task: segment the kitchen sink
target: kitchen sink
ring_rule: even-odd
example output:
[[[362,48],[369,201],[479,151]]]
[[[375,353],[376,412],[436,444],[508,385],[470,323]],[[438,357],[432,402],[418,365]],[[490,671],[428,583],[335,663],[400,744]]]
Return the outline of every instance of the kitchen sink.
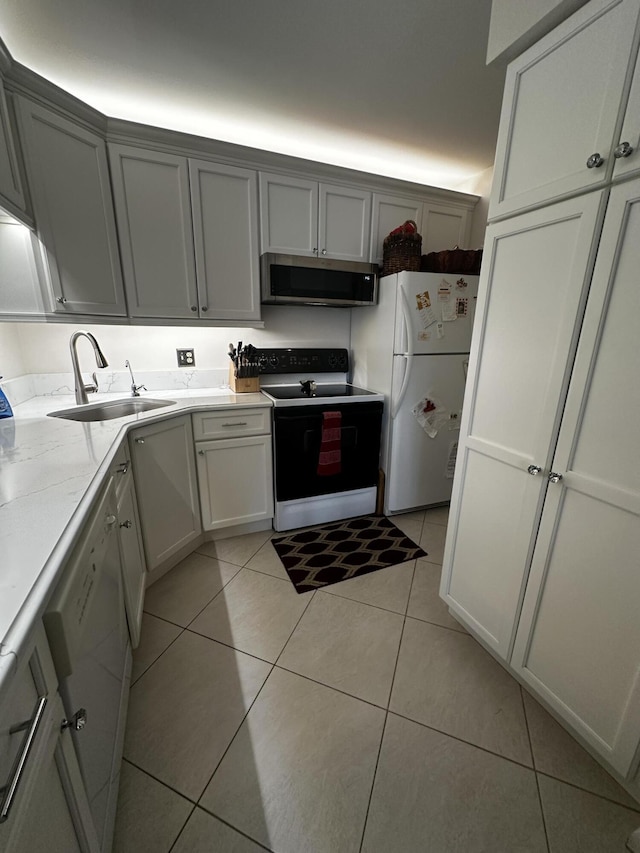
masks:
[[[113,400],[100,403],[84,405],[51,412],[47,416],[86,422],[112,419],[153,410],[174,404],[173,400],[159,400],[148,398],[127,398],[120,400]]]

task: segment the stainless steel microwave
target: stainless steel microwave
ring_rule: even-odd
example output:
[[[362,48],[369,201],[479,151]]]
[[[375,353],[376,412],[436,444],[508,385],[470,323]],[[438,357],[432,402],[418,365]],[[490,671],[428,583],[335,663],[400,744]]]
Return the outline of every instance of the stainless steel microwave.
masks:
[[[311,257],[266,253],[261,256],[261,299],[263,304],[296,305],[312,305],[344,307],[376,305],[378,296],[378,268],[374,264],[344,261],[322,257]]]

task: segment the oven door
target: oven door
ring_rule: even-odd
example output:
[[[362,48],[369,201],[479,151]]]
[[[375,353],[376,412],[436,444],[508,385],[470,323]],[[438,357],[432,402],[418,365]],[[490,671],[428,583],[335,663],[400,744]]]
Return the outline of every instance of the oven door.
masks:
[[[337,405],[325,405],[319,404],[297,407],[283,407],[274,409],[274,430],[276,498],[279,502],[370,487],[377,484],[378,474],[382,412],[383,402],[360,402]],[[323,415],[325,411],[341,412],[341,447],[339,472],[327,476],[318,474],[318,468],[323,422]]]

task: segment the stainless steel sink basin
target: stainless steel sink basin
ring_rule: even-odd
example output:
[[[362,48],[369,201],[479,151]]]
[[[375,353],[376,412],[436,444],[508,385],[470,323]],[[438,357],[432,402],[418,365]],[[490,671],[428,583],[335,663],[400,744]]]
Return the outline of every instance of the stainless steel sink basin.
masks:
[[[73,407],[48,413],[48,416],[86,422],[112,419],[148,411],[171,405],[176,401],[136,397],[138,398],[129,398]]]

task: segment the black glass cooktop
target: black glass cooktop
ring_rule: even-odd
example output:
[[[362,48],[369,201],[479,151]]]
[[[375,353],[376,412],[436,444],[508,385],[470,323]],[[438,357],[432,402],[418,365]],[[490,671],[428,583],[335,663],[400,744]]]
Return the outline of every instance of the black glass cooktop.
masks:
[[[263,385],[261,390],[276,399],[291,400],[309,399],[310,400],[326,398],[372,396],[373,392],[348,384],[321,383],[316,385],[315,392],[306,393],[300,385],[272,385],[274,386]]]

